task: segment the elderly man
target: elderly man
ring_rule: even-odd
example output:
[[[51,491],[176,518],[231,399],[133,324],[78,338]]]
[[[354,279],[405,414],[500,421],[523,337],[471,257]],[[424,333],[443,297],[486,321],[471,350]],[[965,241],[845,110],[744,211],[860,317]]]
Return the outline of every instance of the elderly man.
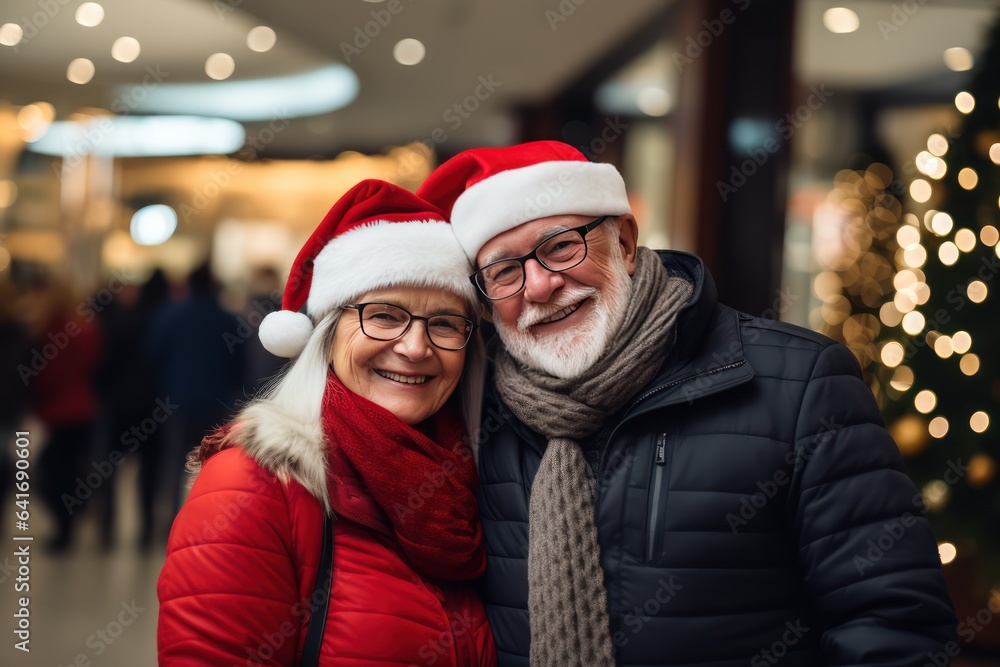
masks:
[[[417,193],[450,213],[455,233],[478,269],[472,276],[498,332],[480,455],[481,509],[489,557],[484,594],[502,665],[545,667],[629,665],[795,666],[947,664],[956,623],[920,500],[853,357],[846,348],[812,331],[744,314],[718,303],[714,284],[703,263],[693,255],[637,247],[637,230],[622,178],[613,166],[592,163],[569,145],[549,141],[461,153],[438,168]]]

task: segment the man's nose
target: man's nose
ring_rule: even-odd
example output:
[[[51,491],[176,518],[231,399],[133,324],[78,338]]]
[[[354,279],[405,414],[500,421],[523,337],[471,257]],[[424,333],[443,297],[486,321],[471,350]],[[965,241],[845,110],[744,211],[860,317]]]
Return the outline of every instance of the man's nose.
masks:
[[[553,292],[564,284],[565,280],[561,273],[550,271],[542,266],[537,260],[530,259],[525,262],[524,268],[525,274],[525,284],[523,294],[525,300],[536,303],[545,303],[550,299]]]

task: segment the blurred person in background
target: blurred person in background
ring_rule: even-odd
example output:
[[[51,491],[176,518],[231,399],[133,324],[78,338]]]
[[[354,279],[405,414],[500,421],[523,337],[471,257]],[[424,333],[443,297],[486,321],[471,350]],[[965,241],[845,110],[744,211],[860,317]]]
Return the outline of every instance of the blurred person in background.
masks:
[[[239,335],[237,318],[222,307],[217,296],[217,286],[207,263],[197,267],[188,277],[186,294],[178,301],[164,303],[153,316],[145,342],[143,351],[148,367],[152,369],[156,382],[156,397],[147,412],[152,421],[150,428],[143,428],[135,437],[144,443],[155,434],[163,438],[157,485],[156,538],[163,539],[169,531],[169,527],[180,506],[183,493],[183,472],[190,443],[199,441],[231,415],[238,399],[242,398],[243,352],[241,347],[229,348],[226,343],[227,337]]]
[[[441,213],[404,189],[370,179],[355,186],[334,205],[297,256],[284,291],[283,310],[270,314],[259,329],[263,344],[276,355],[295,358],[279,382],[241,411],[228,426],[204,441],[194,460],[197,479],[174,525],[158,587],[160,606],[158,643],[160,667],[193,665],[228,667],[242,662],[285,666],[434,664],[441,667],[495,665],[492,636],[473,584],[486,567],[483,537],[476,502],[475,435],[478,431],[485,353],[474,326],[480,308],[468,275],[470,267]],[[332,569],[322,565],[321,554],[332,554]]]
[[[30,369],[30,338],[25,324],[18,319],[16,314],[17,290],[12,282],[0,278],[0,505],[7,508],[6,499],[15,482],[14,457],[16,432],[22,424],[27,404],[25,388],[19,369]],[[0,534],[9,517],[6,512],[0,517]]]
[[[281,309],[281,297],[280,280],[277,270],[271,266],[257,266],[251,270],[250,289],[246,306],[241,314],[241,330],[238,344],[245,346],[245,374],[244,385],[249,395],[257,395],[268,381],[278,374],[287,361],[268,352],[261,343],[257,333],[261,321],[268,314]]]
[[[84,316],[69,286],[65,281],[41,271],[30,276],[20,302],[22,314],[32,336],[29,366],[22,366],[21,380],[26,385],[30,411],[45,425],[48,435],[37,460],[38,488],[42,502],[52,514],[56,525],[55,534],[45,547],[52,553],[62,553],[72,546],[79,518],[93,492],[104,481],[84,463],[92,452],[98,406],[94,383],[101,352],[100,334],[91,317]]]
[[[112,302],[102,309],[98,317],[103,337],[105,351],[97,377],[101,409],[98,458],[113,468],[114,474],[94,494],[100,508],[100,540],[104,548],[110,548],[114,541],[118,473],[126,457],[136,452],[139,460],[137,491],[140,507],[140,546],[147,549],[153,541],[154,502],[158,459],[161,455],[161,431],[148,426],[148,420],[156,414],[158,393],[152,370],[142,352],[143,343],[147,336],[154,313],[168,296],[169,284],[163,271],[157,268],[144,284],[123,284]]]
[[[489,437],[481,446],[481,504],[489,561],[483,590],[501,664],[514,666],[707,665],[922,665],[955,638],[956,619],[921,502],[852,352],[822,335],[784,323],[754,317],[720,304],[710,274],[697,256],[640,247],[624,181],[613,165],[591,163],[578,150],[561,142],[543,141],[504,148],[467,150],[438,167],[417,192],[449,213],[454,231],[477,270],[472,275],[498,331],[487,402]]]

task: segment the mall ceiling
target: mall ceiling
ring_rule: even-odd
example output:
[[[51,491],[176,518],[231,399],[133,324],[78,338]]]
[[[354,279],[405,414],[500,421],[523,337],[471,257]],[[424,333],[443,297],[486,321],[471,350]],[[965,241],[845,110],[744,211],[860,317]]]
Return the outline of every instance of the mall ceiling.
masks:
[[[499,2],[460,0],[100,0],[105,18],[95,27],[80,26],[75,15],[82,0],[5,0],[0,10],[0,24],[18,23],[24,33],[18,46],[0,46],[0,98],[17,106],[45,100],[55,106],[58,119],[82,108],[118,108],[133,114],[145,113],[154,88],[185,84],[213,85],[205,72],[206,59],[215,52],[232,55],[236,69],[226,82],[274,80],[345,64],[357,75],[357,95],[349,104],[334,111],[310,114],[289,123],[275,123],[299,97],[321,96],[338,84],[290,78],[284,93],[257,89],[232,94],[230,108],[243,109],[257,120],[241,119],[250,131],[280,126],[266,149],[278,155],[323,156],[348,148],[369,152],[434,136],[447,138],[446,153],[469,145],[507,143],[516,135],[509,111],[523,103],[543,103],[652,20],[662,17],[671,0],[506,0]],[[905,3],[919,8],[899,19],[890,2],[846,2],[861,16],[861,30],[838,36],[822,28],[822,13],[835,3],[822,0],[801,0],[798,11],[796,71],[802,80],[865,89],[916,81],[948,74],[940,55],[946,47],[963,46],[978,53],[983,32],[997,11],[997,3],[976,0],[954,3]],[[427,53],[419,65],[402,65],[394,59],[394,47],[404,38],[422,41]],[[247,31],[258,25],[270,26],[278,36],[273,49],[255,53],[247,45]],[[142,47],[138,58],[129,64],[114,60],[111,45],[122,36],[134,37]],[[76,58],[87,58],[95,65],[92,79],[83,85],[67,81],[67,65]],[[896,28],[887,34],[884,21]]]

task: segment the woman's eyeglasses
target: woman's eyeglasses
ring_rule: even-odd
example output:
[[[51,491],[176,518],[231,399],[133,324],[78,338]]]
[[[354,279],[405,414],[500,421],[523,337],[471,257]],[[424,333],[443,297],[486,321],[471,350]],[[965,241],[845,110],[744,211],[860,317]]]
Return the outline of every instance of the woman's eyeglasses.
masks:
[[[454,351],[463,349],[471,338],[474,328],[474,323],[471,319],[457,315],[433,315],[425,317],[414,315],[402,307],[387,303],[362,303],[345,305],[341,308],[357,310],[362,331],[368,337],[376,340],[389,341],[402,337],[410,328],[415,319],[424,322],[428,338],[433,345],[441,349]]]

